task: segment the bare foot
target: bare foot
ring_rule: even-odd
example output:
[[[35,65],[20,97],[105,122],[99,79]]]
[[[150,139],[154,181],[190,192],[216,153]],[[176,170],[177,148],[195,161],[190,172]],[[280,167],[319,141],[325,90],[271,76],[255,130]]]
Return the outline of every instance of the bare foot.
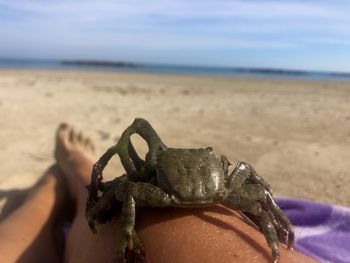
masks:
[[[77,201],[81,196],[82,191],[86,192],[85,186],[90,183],[90,178],[93,162],[96,158],[95,147],[91,140],[80,132],[73,129],[73,127],[63,122],[58,128],[56,135],[55,157],[58,165],[61,168],[65,175],[71,197]]]

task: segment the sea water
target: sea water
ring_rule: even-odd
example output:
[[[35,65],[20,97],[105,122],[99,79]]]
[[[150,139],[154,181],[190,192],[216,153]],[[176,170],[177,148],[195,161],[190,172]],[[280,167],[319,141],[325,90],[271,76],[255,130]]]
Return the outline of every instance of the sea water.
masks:
[[[350,81],[350,73],[321,72],[317,71],[285,70],[281,69],[251,68],[227,67],[197,66],[158,64],[135,64],[135,66],[115,66],[92,65],[82,64],[78,65],[74,64],[66,64],[59,60],[41,59],[24,59],[0,58],[0,69],[24,69],[47,70],[71,70],[94,71],[108,71],[138,73],[160,74],[177,75],[208,76],[238,77],[249,78],[282,79],[322,80]]]

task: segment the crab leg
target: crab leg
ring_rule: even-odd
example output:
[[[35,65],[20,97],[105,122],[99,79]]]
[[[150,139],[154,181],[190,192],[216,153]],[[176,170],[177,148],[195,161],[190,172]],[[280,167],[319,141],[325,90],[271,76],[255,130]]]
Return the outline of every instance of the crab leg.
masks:
[[[286,215],[284,214],[275,202],[272,197],[270,193],[266,193],[266,203],[268,207],[269,210],[277,220],[278,224],[278,229],[281,229],[286,234],[288,238],[287,243],[285,239],[280,241],[286,244],[288,248],[291,248],[294,242],[295,238],[293,227]]]
[[[253,183],[263,185],[267,192],[272,196],[272,191],[271,187],[263,178],[259,176],[253,167],[249,164],[246,164],[248,165],[251,172],[250,179]]]
[[[130,180],[137,179],[137,175],[136,170],[134,164],[130,158],[129,148],[130,140],[131,135],[136,133],[140,135],[146,142],[149,148],[149,152],[146,156],[146,168],[150,168],[154,167],[156,163],[156,159],[157,155],[160,150],[165,150],[166,147],[161,140],[158,135],[152,127],[147,121],[143,119],[137,118],[123,133],[120,139],[117,144],[113,150],[113,154],[118,153],[121,161],[127,173],[130,178]]]
[[[114,195],[117,200],[121,200],[124,194],[123,207],[122,209],[121,220],[122,238],[119,245],[117,252],[117,256],[122,258],[125,252],[127,246],[129,250],[133,251],[135,247],[140,246],[140,242],[138,238],[134,229],[135,221],[135,199],[139,203],[144,204],[148,206],[160,207],[171,206],[172,200],[169,195],[159,188],[151,184],[147,183],[143,183],[139,182],[137,183],[126,181],[122,188],[126,189],[126,193],[120,189],[115,189]]]
[[[101,198],[100,198],[95,202],[87,202],[85,216],[88,222],[89,226],[93,233],[96,233],[95,222],[95,221],[99,222],[103,213],[109,210],[111,206],[110,200],[114,200],[114,195],[115,189],[119,188],[118,187],[118,183],[112,186],[114,187],[107,186],[111,188],[107,191],[105,191]]]
[[[229,176],[227,180],[228,187],[234,189],[239,189],[244,183],[247,179],[249,179],[253,185],[254,184],[261,185],[272,195],[270,186],[264,179],[259,176],[251,165],[245,162],[238,162],[235,168]]]
[[[139,157],[131,141],[132,140],[129,140],[128,151],[130,157],[132,161],[133,162],[138,174],[140,174],[139,175],[143,173],[142,170],[144,166],[145,162]]]
[[[274,225],[279,237],[279,241],[285,244],[290,248],[294,242],[294,233],[292,225],[284,213],[282,212],[273,199],[271,195],[262,185],[256,184],[249,184],[243,186],[240,193],[244,197],[249,198],[250,200],[254,199],[260,203],[262,207],[267,213]],[[259,220],[253,215],[246,213],[244,213],[251,221],[261,228],[259,224]]]
[[[254,199],[262,205],[278,233],[279,240],[285,244],[290,248],[294,242],[294,233],[293,228],[290,222],[274,201],[273,199],[270,185],[262,178],[258,175],[252,166],[244,162],[239,162],[227,180],[227,186],[233,191],[230,193],[238,193],[250,199]],[[248,212],[244,212],[242,213],[261,229],[262,227],[259,219],[255,215]],[[250,184],[244,185],[247,179],[250,181]]]
[[[158,152],[167,148],[150,124],[145,120],[137,117],[132,124],[123,132],[117,144],[111,147],[107,150],[93,167],[91,177],[91,183],[88,189],[89,191],[88,204],[92,204],[98,202],[98,194],[99,184],[102,179],[102,172],[109,161],[115,154],[119,155],[122,164],[128,176],[129,180],[137,182],[140,178],[138,172],[141,168],[142,160],[138,157],[134,148],[131,143],[130,138],[135,133],[139,134],[146,142],[149,148],[149,151],[146,157],[145,170],[146,176],[150,170],[154,169]],[[87,211],[91,205],[86,207],[86,211]]]
[[[232,189],[232,191],[236,191],[241,188],[245,181],[249,178],[250,174],[250,170],[248,165],[246,163],[242,162],[238,162],[236,166],[232,172],[229,176],[226,182],[226,184],[228,189]]]
[[[277,235],[276,230],[272,221],[264,210],[262,210],[260,216],[260,222],[261,230],[263,233],[272,251],[272,255],[274,259],[274,262],[278,262],[280,257],[278,245],[279,240]]]
[[[272,255],[275,262],[279,262],[279,251],[278,242],[279,242],[275,227],[273,222],[269,216],[268,216],[267,212],[263,210],[259,202],[247,198],[239,194],[231,194],[222,200],[222,204],[233,209],[248,213],[254,215],[259,222],[258,224],[260,228],[266,239],[266,240],[272,251]]]
[[[135,183],[133,182],[127,181],[123,187],[129,191],[138,204],[143,205],[154,207],[166,207],[177,204],[174,200],[170,198],[169,194],[168,194],[158,187],[148,183],[139,182]],[[122,200],[123,192],[118,189],[115,192],[115,198],[118,200]]]
[[[96,175],[100,175],[110,159],[116,154],[118,154],[125,169],[130,179],[135,179],[137,176],[137,172],[135,166],[138,167],[141,165],[141,159],[137,156],[136,152],[131,143],[130,139],[131,135],[136,133],[140,135],[147,143],[149,148],[149,152],[146,157],[146,165],[150,167],[154,167],[156,163],[156,158],[159,151],[167,148],[163,143],[156,132],[152,127],[145,119],[137,118],[123,133],[120,138],[117,144],[108,149],[107,151],[99,160],[94,166],[93,173],[94,177],[91,179],[95,179]]]
[[[133,196],[128,192],[127,192],[124,199],[121,217],[121,225],[123,238],[122,239],[120,247],[119,247],[118,251],[122,250],[124,254],[125,248],[125,244],[131,251],[133,248],[133,233],[135,222],[135,202]]]
[[[294,232],[293,227],[289,220],[286,216],[281,210],[275,202],[270,192],[266,190],[265,186],[258,184],[250,184],[242,187],[242,191],[241,195],[250,199],[253,199],[259,202],[262,206],[262,207],[266,212],[273,223],[278,234],[279,241],[287,245],[288,248],[291,248],[294,242]],[[261,227],[255,217],[250,214],[244,213],[246,216],[261,228]]]

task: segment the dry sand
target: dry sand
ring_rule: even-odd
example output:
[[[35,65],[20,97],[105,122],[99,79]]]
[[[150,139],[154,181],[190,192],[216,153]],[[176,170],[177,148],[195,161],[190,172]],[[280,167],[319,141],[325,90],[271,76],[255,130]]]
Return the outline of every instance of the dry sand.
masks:
[[[115,73],[40,71],[0,71],[0,157],[1,161],[0,190],[20,189],[30,187],[48,166],[53,163],[54,133],[59,123],[63,121],[69,122],[92,137],[100,154],[117,141],[122,131],[137,117],[144,117],[150,122],[168,146],[193,148],[211,146],[219,153],[225,154],[233,161],[244,160],[250,162],[256,169],[272,186],[276,196],[292,197],[350,206],[350,96],[350,83],[305,81],[266,80],[202,77],[189,77]],[[117,157],[116,157],[108,169],[109,178],[123,173]],[[146,149],[145,144],[135,138],[140,152],[145,153]]]

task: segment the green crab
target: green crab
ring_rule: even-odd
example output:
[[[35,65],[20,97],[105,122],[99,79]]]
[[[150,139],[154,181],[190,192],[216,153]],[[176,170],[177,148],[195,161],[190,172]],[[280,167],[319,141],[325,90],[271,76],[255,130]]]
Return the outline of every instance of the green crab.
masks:
[[[217,156],[212,148],[198,149],[184,149],[168,148],[161,140],[150,124],[145,119],[137,118],[122,134],[117,144],[108,149],[93,167],[91,178],[91,183],[88,187],[89,194],[86,206],[86,218],[92,231],[96,232],[95,223],[104,223],[116,214],[118,204],[122,204],[121,225],[123,236],[118,248],[118,256],[124,255],[126,248],[132,250],[140,243],[134,230],[135,218],[135,206],[193,208],[206,207],[218,204],[237,210],[253,221],[263,234],[272,251],[272,257],[276,263],[279,259],[279,242],[286,244],[289,249],[294,241],[294,234],[293,227],[288,219],[274,201],[270,185],[259,176],[250,164],[243,162],[239,162],[230,174],[227,170],[231,164],[225,156]],[[107,182],[103,182],[102,172],[108,162],[117,153],[127,174]],[[132,144],[130,138],[134,134],[139,134],[147,143],[149,150],[144,160],[139,157]]]

